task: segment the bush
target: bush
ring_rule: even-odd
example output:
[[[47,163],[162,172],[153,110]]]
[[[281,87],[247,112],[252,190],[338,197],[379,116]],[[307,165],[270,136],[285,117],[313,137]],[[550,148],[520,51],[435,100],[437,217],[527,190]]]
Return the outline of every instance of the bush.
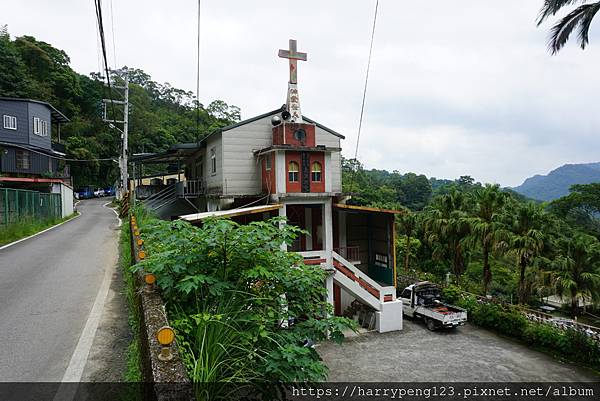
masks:
[[[281,218],[241,225],[226,219],[207,219],[200,228],[183,221],[164,222],[140,214],[138,221],[148,254],[145,260],[134,267],[156,274],[156,283],[166,301],[169,315],[176,330],[184,362],[200,399],[231,399],[232,386],[224,386],[228,382],[235,382],[238,391],[257,392],[268,398],[281,387],[292,382],[320,381],[326,378],[327,370],[316,351],[303,345],[306,340],[315,342],[329,338],[335,341],[343,340],[343,330],[355,327],[350,319],[328,316],[332,309],[326,300],[327,290],[323,284],[328,274],[318,266],[306,266],[299,255],[281,250],[281,243],[290,244],[301,231],[290,225],[280,226]]]

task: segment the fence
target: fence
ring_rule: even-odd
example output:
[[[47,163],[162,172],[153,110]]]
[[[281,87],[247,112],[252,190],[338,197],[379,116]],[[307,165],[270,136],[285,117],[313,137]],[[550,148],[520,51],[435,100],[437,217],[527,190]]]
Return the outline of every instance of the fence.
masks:
[[[10,224],[19,222],[26,218],[30,218],[43,220],[61,217],[61,195],[56,193],[43,193],[36,191],[16,189],[2,188],[0,191],[0,225],[5,227]]]

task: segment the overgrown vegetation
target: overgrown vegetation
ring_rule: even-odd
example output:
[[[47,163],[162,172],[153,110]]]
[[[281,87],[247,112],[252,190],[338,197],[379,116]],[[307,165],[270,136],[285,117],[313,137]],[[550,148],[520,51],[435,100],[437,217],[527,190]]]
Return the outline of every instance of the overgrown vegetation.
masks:
[[[125,291],[128,307],[128,321],[132,334],[132,340],[128,346],[126,355],[127,361],[126,369],[123,376],[124,382],[138,383],[143,381],[141,366],[142,366],[140,342],[140,319],[136,293],[137,289],[135,274],[131,272],[132,259],[130,239],[130,229],[129,224],[122,224],[120,234],[120,266],[125,284]]]
[[[326,378],[327,368],[310,344],[328,338],[340,342],[343,338],[342,331],[354,325],[349,319],[332,316],[331,306],[326,302],[325,271],[317,266],[305,266],[300,255],[280,250],[282,242],[290,245],[300,232],[299,228],[282,224],[280,218],[243,225],[224,219],[207,220],[200,228],[183,221],[166,222],[155,219],[140,211],[136,214],[148,255],[146,260],[134,267],[154,273],[166,304],[170,320],[174,326],[185,363],[199,399],[228,399],[243,392],[258,393],[268,397],[274,396],[292,382],[320,381]]]
[[[24,217],[20,219],[18,223],[12,223],[3,227],[0,231],[0,246],[10,243],[29,236],[44,230],[60,223],[68,220],[76,216],[78,213],[74,213],[64,218],[39,219],[30,217]]]
[[[91,185],[103,187],[113,184],[118,174],[118,166],[110,160],[119,154],[120,133],[102,121],[102,99],[110,96],[99,73],[92,73],[88,76],[77,73],[70,66],[70,58],[65,52],[31,36],[22,36],[11,40],[6,26],[0,26],[0,96],[28,98],[49,102],[72,121],[61,128],[61,141],[65,144],[68,158],[92,160],[88,162],[70,162],[72,175],[78,186]],[[213,131],[240,119],[240,109],[219,100],[213,101],[206,107],[199,105],[199,113],[195,112],[197,100],[191,92],[175,88],[167,83],[161,84],[152,80],[150,76],[140,69],[130,68],[128,73],[130,79],[129,154],[144,152],[157,152],[166,150],[170,145],[181,142],[192,142],[202,138]],[[118,109],[108,107],[108,118],[122,119]],[[119,79],[114,75],[110,81],[119,83]],[[112,97],[119,99],[115,92]],[[110,159],[103,161],[96,159]]]

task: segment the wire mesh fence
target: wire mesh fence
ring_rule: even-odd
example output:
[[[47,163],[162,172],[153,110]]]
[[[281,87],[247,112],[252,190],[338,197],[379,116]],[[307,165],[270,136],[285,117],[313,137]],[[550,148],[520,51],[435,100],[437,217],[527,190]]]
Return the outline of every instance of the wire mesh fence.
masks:
[[[14,224],[27,219],[34,219],[43,220],[61,218],[61,198],[60,194],[54,193],[43,193],[36,191],[4,188],[0,190],[0,227]]]

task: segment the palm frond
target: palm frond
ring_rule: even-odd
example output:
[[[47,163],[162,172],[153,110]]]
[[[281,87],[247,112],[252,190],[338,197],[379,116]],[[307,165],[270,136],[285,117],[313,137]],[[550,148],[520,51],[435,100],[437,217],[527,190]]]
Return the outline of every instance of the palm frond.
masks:
[[[567,42],[572,32],[579,26],[579,35],[580,45],[583,49],[587,45],[590,25],[595,15],[600,9],[600,2],[590,4],[585,4],[577,8],[563,18],[552,28],[548,47],[552,54],[556,54]]]
[[[537,23],[538,26],[544,22],[548,17],[553,16],[561,9],[565,6],[586,1],[584,0],[545,0],[543,5],[539,13]]]

